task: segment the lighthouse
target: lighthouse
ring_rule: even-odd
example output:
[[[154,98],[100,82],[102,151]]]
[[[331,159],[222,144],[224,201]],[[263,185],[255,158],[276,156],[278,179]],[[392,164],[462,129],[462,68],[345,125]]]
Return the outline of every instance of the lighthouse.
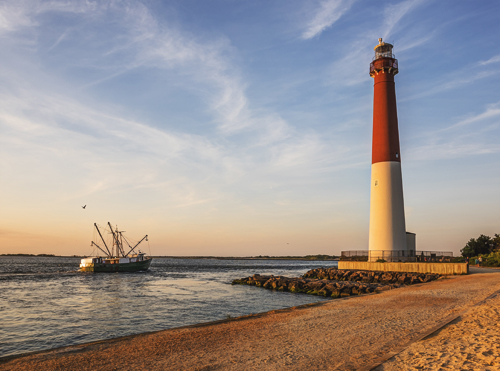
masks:
[[[370,76],[374,78],[373,134],[372,147],[369,240],[369,261],[373,262],[382,259],[386,261],[408,261],[415,256],[414,234],[407,234],[410,240],[408,245],[405,221],[400,148],[398,126],[395,86],[395,76],[398,72],[398,62],[393,53],[393,45],[383,42],[380,37],[379,44],[374,48],[375,56],[370,65]]]

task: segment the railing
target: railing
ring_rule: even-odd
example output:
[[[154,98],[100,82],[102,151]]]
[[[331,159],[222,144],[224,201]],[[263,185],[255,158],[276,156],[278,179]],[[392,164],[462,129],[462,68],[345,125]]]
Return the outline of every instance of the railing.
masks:
[[[345,261],[369,261],[374,262],[378,261],[395,262],[401,261],[402,262],[451,262],[453,258],[453,252],[425,251],[416,251],[416,252],[405,250],[353,250],[349,251],[342,251],[341,254],[340,260]]]
[[[453,252],[449,252],[429,251],[417,251],[416,253],[416,257],[418,262],[450,262],[453,258]]]
[[[341,254],[340,260],[353,261],[368,261],[368,250],[352,250],[350,251],[342,251]]]
[[[370,74],[377,70],[384,69],[382,68],[387,68],[398,69],[398,62],[396,59],[388,58],[379,58],[381,59],[376,59],[370,63]]]
[[[414,256],[414,251],[402,250],[369,250],[369,257],[368,261],[372,262],[381,261],[391,262],[395,262],[402,261],[400,262],[416,261],[415,254]]]

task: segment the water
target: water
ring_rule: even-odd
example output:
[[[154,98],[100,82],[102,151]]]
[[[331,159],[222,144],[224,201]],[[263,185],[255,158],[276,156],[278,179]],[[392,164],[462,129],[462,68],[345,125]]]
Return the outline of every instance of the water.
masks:
[[[0,356],[17,354],[75,344],[211,321],[310,303],[326,299],[310,295],[276,292],[260,288],[230,284],[233,279],[249,276],[255,273],[294,276],[298,276],[313,268],[336,266],[336,262],[269,260],[161,259],[154,259],[149,272],[97,274],[78,272],[79,258],[60,257],[0,257]]]

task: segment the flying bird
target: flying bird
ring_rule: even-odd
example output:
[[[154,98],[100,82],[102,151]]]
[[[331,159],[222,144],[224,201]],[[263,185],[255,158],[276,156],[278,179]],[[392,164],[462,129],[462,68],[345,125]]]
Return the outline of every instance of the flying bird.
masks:
[[[87,208],[86,207],[86,205],[82,206],[83,209]]]

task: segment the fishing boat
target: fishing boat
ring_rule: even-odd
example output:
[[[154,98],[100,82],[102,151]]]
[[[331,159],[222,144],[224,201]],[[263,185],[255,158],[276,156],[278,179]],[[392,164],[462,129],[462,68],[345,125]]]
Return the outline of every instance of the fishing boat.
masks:
[[[107,243],[98,225],[94,223],[95,229],[100,239],[99,244],[94,241],[91,242],[91,246],[98,249],[96,256],[81,259],[80,270],[86,272],[130,272],[145,271],[149,269],[152,261],[152,257],[146,257],[144,252],[134,250],[144,241],[148,241],[148,234],[132,246],[131,239],[124,236],[123,233],[126,231],[119,231],[117,226],[115,231],[108,221],[109,230],[106,228],[103,229],[111,235],[112,241]],[[99,251],[103,253],[104,257],[100,255]]]

